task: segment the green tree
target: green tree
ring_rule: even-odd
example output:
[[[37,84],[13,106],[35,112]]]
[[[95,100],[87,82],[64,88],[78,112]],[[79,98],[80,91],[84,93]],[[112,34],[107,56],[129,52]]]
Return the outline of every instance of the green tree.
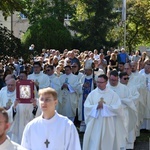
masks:
[[[22,45],[23,43],[25,50],[26,48],[26,53],[30,52],[29,51],[28,49],[29,47],[32,43],[35,44],[35,48],[37,52],[41,53],[41,49],[44,48],[53,48],[63,50],[66,48],[70,48],[71,44],[71,37],[70,33],[59,21],[54,18],[50,18],[48,19],[44,19],[40,20],[33,25],[29,27],[27,31],[23,37],[22,40]]]
[[[1,0],[0,3],[0,9],[3,13],[4,18],[7,19],[8,15],[9,16],[15,11],[21,12],[23,10],[24,6],[24,4],[25,4],[23,0]]]
[[[150,38],[150,5],[150,1],[148,0],[139,0],[135,1],[133,0],[129,0],[131,1],[127,1],[127,45],[129,49],[130,52],[135,49],[139,45],[145,45],[149,44]]]
[[[20,39],[17,38],[12,35],[10,30],[7,29],[7,28],[0,25],[0,55],[5,55],[14,56],[18,55],[17,56],[23,55],[21,53],[21,43]]]
[[[112,0],[91,0],[93,1],[87,0],[81,0],[78,4],[76,10],[77,10],[76,17],[76,18],[72,20],[72,25],[70,28],[75,31],[76,31],[77,35],[83,42],[85,46],[84,48],[94,49],[95,48],[99,48],[104,45],[107,46],[108,46],[115,43],[117,41],[113,41],[113,39],[109,39],[108,34],[116,25],[114,21],[118,14],[114,11],[113,12],[114,4]]]
[[[69,1],[63,0],[38,0],[34,1],[30,0],[25,0],[25,8],[23,12],[28,18],[30,23],[33,24],[38,21],[44,18],[48,18],[52,17],[58,20],[63,24],[64,22],[65,15],[67,14],[71,16],[73,15],[74,10],[74,6],[69,3]]]

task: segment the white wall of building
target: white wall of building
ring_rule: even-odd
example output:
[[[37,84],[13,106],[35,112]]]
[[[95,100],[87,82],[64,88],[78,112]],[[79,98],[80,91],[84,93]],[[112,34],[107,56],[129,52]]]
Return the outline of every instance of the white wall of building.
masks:
[[[19,17],[19,13],[17,12],[15,12],[12,16],[12,28],[14,36],[18,38],[22,38],[21,37],[26,31],[29,26],[29,24],[28,19],[22,19]],[[4,18],[2,14],[2,12],[0,12],[0,24],[1,24],[6,27],[10,30],[11,30],[11,16],[8,17],[7,20],[4,20]]]

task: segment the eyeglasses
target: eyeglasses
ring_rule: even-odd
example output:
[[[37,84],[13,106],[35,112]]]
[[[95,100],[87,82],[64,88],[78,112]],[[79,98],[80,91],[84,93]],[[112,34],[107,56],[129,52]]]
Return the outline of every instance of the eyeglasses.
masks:
[[[106,82],[107,81],[101,82],[98,81],[96,82],[101,84]]]
[[[44,99],[40,98],[42,99],[39,98],[40,101],[45,102],[51,102],[53,100],[48,98],[46,99]]]
[[[118,81],[118,79],[109,79],[112,81]]]
[[[33,66],[33,68],[40,68],[40,66]]]
[[[48,69],[47,68],[46,72],[52,71]]]
[[[122,78],[125,80],[129,80],[129,77],[125,77],[127,78]]]

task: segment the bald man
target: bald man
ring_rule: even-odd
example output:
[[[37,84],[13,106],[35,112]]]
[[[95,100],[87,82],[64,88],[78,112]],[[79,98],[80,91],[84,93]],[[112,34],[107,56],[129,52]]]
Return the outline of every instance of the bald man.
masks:
[[[14,75],[10,74],[9,74],[5,77],[4,81],[5,80],[4,88],[3,86],[1,90],[5,90],[4,89],[6,90],[7,88],[6,83],[9,79],[13,78],[11,79],[15,79]]]
[[[16,99],[16,83],[15,79],[11,78],[10,79],[6,81],[6,88],[3,88],[0,92],[0,107],[4,107],[6,110],[10,109],[11,105],[13,104]]]

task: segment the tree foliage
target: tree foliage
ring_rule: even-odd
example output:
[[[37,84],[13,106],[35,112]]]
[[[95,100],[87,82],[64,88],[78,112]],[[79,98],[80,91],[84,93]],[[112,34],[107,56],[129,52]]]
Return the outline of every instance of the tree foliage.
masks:
[[[25,8],[23,12],[28,18],[30,23],[32,24],[44,18],[48,18],[52,17],[56,19],[62,23],[63,25],[65,16],[67,14],[73,16],[74,6],[70,5],[71,4],[67,1],[63,0],[38,0],[34,1],[30,0],[25,0],[26,4],[25,3]]]
[[[60,22],[63,26],[64,22],[64,19],[67,14],[72,17],[70,29],[74,31],[75,35],[73,44],[76,48],[89,49],[99,48],[103,46],[109,47],[112,46],[118,46],[116,45],[123,46],[123,27],[121,23],[121,14],[122,0],[61,0],[4,0],[0,0],[0,10],[2,11],[5,18],[15,11],[21,12],[25,14],[28,18],[31,25],[37,24],[43,19],[54,18]],[[127,36],[126,44],[129,50],[130,51],[134,49],[139,45],[145,45],[149,44],[150,38],[149,34],[150,34],[150,0],[127,0],[127,18],[126,25],[127,33],[126,38]],[[25,36],[31,35],[31,27],[28,32]],[[45,46],[44,41],[42,42],[43,46]],[[33,43],[31,40],[29,44]],[[119,10],[115,11],[115,8]],[[43,29],[45,29],[41,28],[41,33]],[[57,42],[56,45],[57,48]]]
[[[113,13],[113,1],[111,0],[91,0],[93,1],[85,0],[81,0],[79,4],[78,2],[77,9],[78,11],[75,19],[72,20],[72,24],[71,29],[73,29],[84,43],[85,47],[87,47],[90,49],[99,48],[104,45],[107,46],[111,44],[116,41],[114,41],[109,39],[107,35],[108,35],[109,31],[112,30],[115,25],[114,23],[114,19],[118,16],[117,15],[114,11]],[[82,9],[80,8],[81,6],[82,8]]]
[[[147,45],[149,43],[150,39],[150,5],[150,1],[148,0],[139,0],[133,1],[135,0],[131,0],[127,2],[127,45],[129,49],[129,51],[133,50],[139,45]]]
[[[19,55],[17,56],[22,55],[21,46],[21,44],[20,39],[17,38],[12,35],[10,29],[9,31],[6,27],[0,26],[0,55],[7,55],[12,56]]]
[[[7,19],[7,17],[11,15],[11,13],[15,12],[13,11],[18,11],[19,12],[23,11],[24,5],[25,4],[23,0],[0,0],[0,9],[2,12],[5,19]]]
[[[24,46],[27,52],[29,47],[33,42],[35,45],[35,47],[36,51],[40,53],[42,48],[53,48],[62,50],[66,48],[70,48],[71,44],[71,36],[69,31],[57,20],[53,18],[48,18],[50,19],[44,19],[40,20],[33,25],[29,27],[27,31],[22,39],[22,43]]]

